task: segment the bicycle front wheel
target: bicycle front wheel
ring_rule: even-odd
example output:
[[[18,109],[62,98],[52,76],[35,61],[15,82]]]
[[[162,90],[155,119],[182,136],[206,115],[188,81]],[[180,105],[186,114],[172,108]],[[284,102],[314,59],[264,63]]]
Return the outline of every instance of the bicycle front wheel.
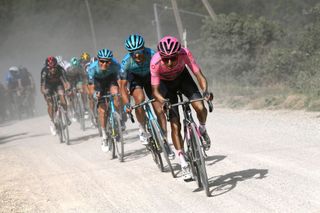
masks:
[[[149,145],[147,146],[150,148],[148,148],[151,153],[153,160],[154,161],[161,172],[164,172],[164,168],[162,158],[160,152],[157,147],[156,143],[157,143],[154,138],[154,136],[152,136],[149,141]]]
[[[82,131],[85,131],[85,126],[84,111],[84,106],[81,93],[77,93],[78,104],[79,112],[78,110],[79,116],[80,127]]]
[[[191,124],[192,137],[193,141],[195,144],[194,148],[196,160],[196,164],[201,177],[202,184],[206,194],[208,197],[210,196],[209,185],[207,174],[204,157],[202,152],[201,149],[200,142],[201,144],[200,139],[198,136],[198,132],[197,132],[195,124]]]
[[[117,112],[113,112],[114,130],[115,137],[114,140],[116,153],[118,158],[120,162],[123,162],[124,156],[124,145],[123,134],[121,126],[121,120],[120,116]]]
[[[160,144],[161,149],[163,150],[163,154],[164,156],[170,171],[174,179],[176,177],[174,173],[174,171],[170,159],[169,161],[168,153],[167,153],[165,148],[164,147],[164,142],[165,144],[164,137],[162,131],[159,127],[159,125],[156,120],[151,120],[151,125],[153,130],[152,131],[155,139],[158,143],[158,147]]]
[[[64,142],[68,145],[70,145],[69,136],[68,123],[66,115],[66,112],[61,108],[60,112],[61,118],[61,128],[63,139]]]

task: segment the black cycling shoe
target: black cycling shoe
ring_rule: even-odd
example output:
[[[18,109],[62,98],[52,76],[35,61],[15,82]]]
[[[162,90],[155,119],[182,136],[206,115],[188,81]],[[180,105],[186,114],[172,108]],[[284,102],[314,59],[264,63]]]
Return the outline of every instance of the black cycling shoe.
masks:
[[[206,131],[202,133],[201,134],[201,139],[203,146],[206,152],[207,151],[210,149],[211,145],[211,141],[209,135],[208,136],[207,131]]]

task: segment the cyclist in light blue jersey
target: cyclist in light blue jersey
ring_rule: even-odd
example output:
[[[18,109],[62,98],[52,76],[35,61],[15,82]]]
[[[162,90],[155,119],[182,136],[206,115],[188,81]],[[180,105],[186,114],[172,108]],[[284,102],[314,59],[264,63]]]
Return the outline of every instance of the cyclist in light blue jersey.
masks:
[[[127,87],[129,82],[129,91],[135,102],[135,104],[139,104],[145,100],[145,96],[144,91],[149,99],[152,99],[151,81],[150,68],[150,62],[152,57],[155,53],[153,50],[144,46],[144,41],[143,37],[139,35],[133,34],[128,37],[125,41],[125,47],[128,52],[124,57],[121,64],[120,79],[120,86],[123,103],[125,107],[125,111],[131,112],[131,109]],[[148,137],[150,137],[146,131],[145,114],[144,109],[140,107],[136,109],[135,113],[139,124],[139,132],[140,140],[143,145],[148,145]],[[153,106],[154,110],[158,117],[162,127],[166,125],[166,121],[164,115],[161,110],[161,104],[158,102],[153,102]],[[170,149],[171,156],[172,158],[174,154]],[[170,146],[165,146],[168,148]]]
[[[108,93],[115,94],[119,93],[119,88],[118,81],[119,77],[120,65],[113,57],[113,52],[107,49],[99,50],[97,56],[98,60],[90,64],[88,70],[88,82],[94,85],[95,94],[98,101],[100,98]],[[99,118],[102,130],[103,146],[106,146],[106,142],[107,136],[105,131],[106,123],[105,116],[106,108],[106,104],[100,103],[98,107]],[[119,108],[119,98],[115,96],[115,106],[118,112]]]

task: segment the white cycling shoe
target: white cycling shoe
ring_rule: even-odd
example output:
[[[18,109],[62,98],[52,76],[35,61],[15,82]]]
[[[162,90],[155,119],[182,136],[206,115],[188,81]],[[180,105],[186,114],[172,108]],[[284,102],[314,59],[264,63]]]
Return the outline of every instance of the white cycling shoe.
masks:
[[[50,131],[53,136],[55,136],[57,133],[55,125],[52,123],[50,125]]]
[[[192,180],[192,176],[191,171],[189,166],[185,166],[187,167],[182,167],[181,170],[182,172],[182,176],[184,181],[188,181]]]
[[[148,145],[148,140],[151,136],[149,133],[145,132],[139,130],[139,135],[140,141],[142,145]]]

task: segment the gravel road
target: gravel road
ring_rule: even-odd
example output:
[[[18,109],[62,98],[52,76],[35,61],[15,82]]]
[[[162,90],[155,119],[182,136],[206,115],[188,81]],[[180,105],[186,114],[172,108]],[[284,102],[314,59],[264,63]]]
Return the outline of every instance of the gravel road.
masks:
[[[176,160],[174,164],[179,177],[173,179],[169,172],[162,173],[156,168],[151,156],[138,140],[136,124],[127,123],[127,129],[125,149],[125,163],[110,159],[110,154],[101,152],[99,137],[95,128],[82,132],[78,124],[74,123],[70,128],[71,145],[60,144],[57,137],[50,135],[48,126],[49,121],[47,116],[16,122],[0,124],[0,212],[140,212],[269,212],[320,212],[320,154],[319,113],[296,111],[264,111],[217,109],[209,115],[207,127],[213,142],[212,149],[208,152],[207,167],[212,197],[206,197],[204,191],[198,190],[194,182],[185,183],[180,176]]]

